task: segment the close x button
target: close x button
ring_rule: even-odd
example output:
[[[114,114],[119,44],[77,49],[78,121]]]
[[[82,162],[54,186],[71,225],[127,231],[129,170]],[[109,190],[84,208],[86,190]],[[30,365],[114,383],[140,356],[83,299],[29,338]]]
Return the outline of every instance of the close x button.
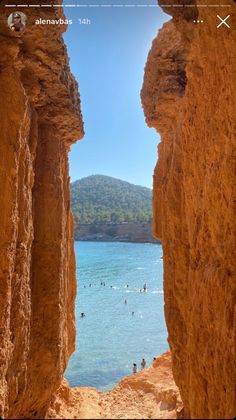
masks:
[[[230,15],[229,15],[224,18],[220,17],[222,16],[217,15],[217,18],[221,21],[217,26],[217,28],[219,28],[224,25],[228,27],[229,29],[230,27],[230,26],[226,21],[229,19]]]

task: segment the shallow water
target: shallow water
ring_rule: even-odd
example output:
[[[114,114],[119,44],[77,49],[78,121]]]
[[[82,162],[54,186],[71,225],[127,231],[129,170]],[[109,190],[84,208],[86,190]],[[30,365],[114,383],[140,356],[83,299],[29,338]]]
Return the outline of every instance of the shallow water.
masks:
[[[144,357],[149,365],[155,357],[168,349],[168,345],[166,339],[167,335],[163,311],[162,262],[162,245],[127,243],[79,242],[75,242],[78,284],[76,304],[76,325],[77,329],[76,350],[72,356],[65,375],[71,386],[94,386],[100,390],[108,390],[117,384],[122,377],[132,372],[132,364],[137,362],[139,370],[141,359]],[[147,286],[147,292],[139,292],[145,282]],[[85,318],[80,317],[81,312],[85,313]],[[105,281],[105,286],[100,284]]]

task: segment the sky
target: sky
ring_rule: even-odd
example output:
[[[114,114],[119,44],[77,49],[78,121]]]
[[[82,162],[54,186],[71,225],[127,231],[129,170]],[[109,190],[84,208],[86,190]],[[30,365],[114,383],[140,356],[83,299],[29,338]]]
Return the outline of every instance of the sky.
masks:
[[[85,133],[84,138],[72,146],[70,154],[70,176],[72,181],[94,174],[101,174],[115,177],[139,185],[152,187],[152,177],[157,158],[157,145],[159,141],[159,136],[155,130],[147,127],[141,104],[140,95],[143,80],[144,68],[151,44],[158,31],[169,18],[159,7],[114,7],[114,4],[146,4],[156,6],[156,0],[125,0],[82,0],[65,0],[63,4],[109,4],[113,7],[65,7],[65,14],[68,19],[73,19],[73,24],[69,25],[64,37],[70,59],[71,69],[79,84]],[[91,24],[79,24],[79,19],[84,19]]]

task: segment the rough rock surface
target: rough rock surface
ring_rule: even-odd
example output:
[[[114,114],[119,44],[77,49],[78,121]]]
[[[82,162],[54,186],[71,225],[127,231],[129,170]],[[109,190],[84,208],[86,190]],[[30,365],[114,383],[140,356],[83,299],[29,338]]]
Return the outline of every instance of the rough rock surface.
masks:
[[[0,239],[0,416],[11,418],[43,417],[48,400],[59,385],[69,357],[74,348],[74,322],[75,270],[73,246],[73,222],[70,210],[68,164],[68,153],[70,145],[83,136],[83,128],[77,84],[70,73],[67,55],[61,32],[66,28],[59,25],[49,26],[37,26],[32,24],[37,17],[48,18],[63,17],[61,9],[44,10],[35,8],[27,9],[28,29],[18,34],[9,30],[6,24],[7,17],[13,9],[6,9],[3,1],[0,7],[1,18],[0,23],[0,104],[1,126],[0,159],[1,220]]]
[[[153,210],[154,214],[154,234],[163,243],[165,315],[173,361],[173,371],[185,408],[185,415],[194,418],[233,418],[236,414],[236,401],[235,336],[236,328],[235,305],[236,301],[235,250],[235,142],[233,130],[233,115],[235,111],[233,77],[234,73],[233,64],[235,16],[235,3],[229,0],[232,9],[196,7],[183,9],[166,7],[165,11],[174,15],[172,21],[164,25],[153,44],[147,60],[143,87],[141,95],[147,124],[161,133],[161,142],[158,148],[158,161],[154,174]],[[230,30],[224,25],[217,30],[217,14],[224,16],[230,14]],[[195,24],[191,21],[197,18],[203,20],[204,24]]]
[[[78,388],[68,388],[66,381],[62,385],[58,392],[54,397],[46,418],[89,419],[170,419],[176,418],[177,412],[181,412],[182,404],[178,389],[174,382],[172,374],[170,353],[167,352],[155,360],[151,367],[143,370],[134,375],[127,376],[111,392],[100,392],[93,388],[84,387]]]

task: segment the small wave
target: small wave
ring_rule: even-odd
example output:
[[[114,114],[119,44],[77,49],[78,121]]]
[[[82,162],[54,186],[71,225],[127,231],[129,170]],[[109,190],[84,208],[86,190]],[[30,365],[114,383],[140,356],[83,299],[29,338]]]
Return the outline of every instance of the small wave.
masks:
[[[135,269],[140,270],[144,270],[144,267],[138,267]]]
[[[155,294],[163,294],[164,293],[163,290],[159,290],[157,291],[153,291],[150,293]]]

